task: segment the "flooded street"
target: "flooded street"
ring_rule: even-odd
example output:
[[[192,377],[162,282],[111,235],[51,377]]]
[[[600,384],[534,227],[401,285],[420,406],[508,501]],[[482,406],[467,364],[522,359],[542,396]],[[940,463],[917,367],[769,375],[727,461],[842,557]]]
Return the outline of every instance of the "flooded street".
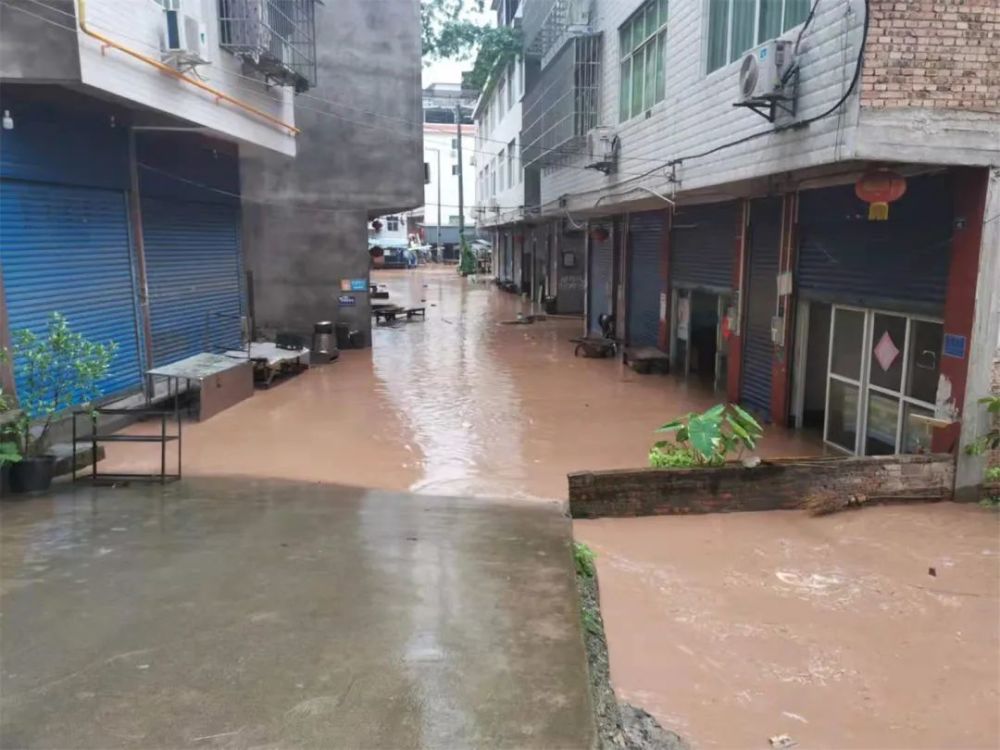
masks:
[[[186,475],[241,475],[339,483],[393,490],[411,490],[438,494],[552,498],[566,498],[566,473],[587,468],[623,468],[643,465],[656,428],[678,414],[709,407],[719,399],[699,384],[656,375],[638,375],[613,360],[574,358],[570,338],[581,334],[580,318],[553,318],[530,325],[504,325],[521,313],[539,312],[516,296],[460,279],[452,268],[433,267],[427,270],[373,272],[373,281],[389,288],[393,304],[427,306],[426,320],[375,328],[371,350],[342,352],[340,360],[258,391],[254,398],[184,431]],[[798,455],[819,450],[814,440],[772,429],[761,448],[766,455]],[[150,451],[117,445],[110,446],[107,466],[138,467]]]
[[[1000,741],[998,638],[1000,573],[997,517],[977,507],[946,505],[867,509],[816,519],[795,512],[577,521],[573,533],[597,551],[613,683],[621,697],[645,708],[700,748],[767,747],[767,737],[787,733],[803,747],[996,747]],[[443,496],[476,496],[548,500],[565,498],[568,471],[642,466],[656,427],[678,414],[707,407],[719,400],[702,387],[669,376],[637,375],[613,360],[576,359],[569,339],[582,331],[580,319],[551,319],[531,325],[503,325],[521,313],[535,312],[525,301],[487,285],[460,280],[451,268],[373,273],[373,281],[387,286],[395,304],[427,306],[427,319],[376,329],[371,350],[343,352],[337,363],[310,370],[185,431],[185,474],[228,475],[324,482]],[[810,454],[820,449],[815,439],[770,427],[761,449],[768,456]],[[112,444],[107,464],[136,469],[143,453]]]

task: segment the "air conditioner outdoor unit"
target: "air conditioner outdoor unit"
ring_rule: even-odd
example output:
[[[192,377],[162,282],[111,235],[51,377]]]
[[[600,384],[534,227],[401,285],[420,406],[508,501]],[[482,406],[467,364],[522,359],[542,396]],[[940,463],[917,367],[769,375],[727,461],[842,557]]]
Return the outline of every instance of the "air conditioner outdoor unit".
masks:
[[[775,39],[765,43],[747,53],[742,62],[739,78],[739,105],[748,105],[788,99],[788,92],[791,74],[794,67],[794,43],[789,40]]]
[[[599,126],[587,131],[587,153],[588,159],[587,168],[592,168],[607,174],[613,171],[617,161],[619,140],[613,128],[606,126]]]
[[[190,69],[198,65],[207,64],[207,35],[205,26],[198,17],[185,12],[184,3],[180,0],[164,0],[164,21],[161,33],[161,47],[163,59],[182,69]]]

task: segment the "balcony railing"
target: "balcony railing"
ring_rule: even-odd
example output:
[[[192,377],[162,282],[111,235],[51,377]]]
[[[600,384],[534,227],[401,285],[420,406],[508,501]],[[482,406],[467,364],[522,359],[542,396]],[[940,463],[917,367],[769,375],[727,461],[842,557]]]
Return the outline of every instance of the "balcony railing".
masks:
[[[269,80],[278,84],[292,86],[300,93],[316,84],[317,76],[315,25],[315,0],[219,0],[220,46],[243,59]]]
[[[580,152],[585,146],[587,132],[598,124],[600,111],[600,70],[601,36],[596,34],[573,37],[540,73],[538,81],[526,95],[524,101],[522,161],[525,167],[556,165]]]
[[[544,58],[560,46],[565,38],[569,35],[586,31],[589,23],[589,0],[529,0],[525,5],[522,24],[525,49],[528,55]]]

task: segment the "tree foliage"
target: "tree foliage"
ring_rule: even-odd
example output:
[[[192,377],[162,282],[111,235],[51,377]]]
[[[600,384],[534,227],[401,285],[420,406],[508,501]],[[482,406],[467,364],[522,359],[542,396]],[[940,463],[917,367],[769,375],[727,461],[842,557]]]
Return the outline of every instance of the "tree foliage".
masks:
[[[521,35],[518,29],[479,23],[468,17],[471,12],[482,12],[485,0],[422,0],[421,7],[422,40],[424,58],[429,60],[440,59],[473,60],[473,66],[463,77],[463,86],[476,91],[484,88],[493,69],[510,61],[521,52]]]

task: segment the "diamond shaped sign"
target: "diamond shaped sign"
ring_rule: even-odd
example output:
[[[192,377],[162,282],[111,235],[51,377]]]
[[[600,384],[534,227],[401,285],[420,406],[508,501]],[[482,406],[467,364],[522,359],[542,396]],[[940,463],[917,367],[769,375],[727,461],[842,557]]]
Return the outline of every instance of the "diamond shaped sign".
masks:
[[[875,346],[873,352],[878,363],[884,371],[888,371],[899,355],[900,351],[896,346],[887,330]]]

